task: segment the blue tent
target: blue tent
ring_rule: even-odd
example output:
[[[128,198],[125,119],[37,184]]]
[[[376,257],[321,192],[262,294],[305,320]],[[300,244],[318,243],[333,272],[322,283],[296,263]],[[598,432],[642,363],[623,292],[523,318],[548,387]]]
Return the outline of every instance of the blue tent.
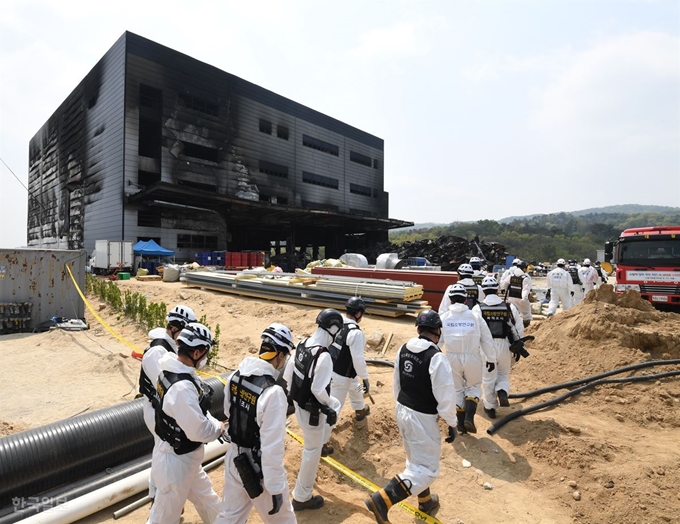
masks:
[[[174,256],[176,252],[162,247],[158,245],[153,239],[146,241],[140,241],[133,245],[133,251],[135,255],[148,256]]]

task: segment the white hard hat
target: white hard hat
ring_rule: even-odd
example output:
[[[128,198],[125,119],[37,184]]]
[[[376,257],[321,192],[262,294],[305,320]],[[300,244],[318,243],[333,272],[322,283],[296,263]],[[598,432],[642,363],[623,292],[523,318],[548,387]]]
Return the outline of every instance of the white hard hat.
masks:
[[[561,265],[565,265],[565,260],[563,258],[559,258],[561,259],[558,259],[556,263],[558,266]]]
[[[474,270],[470,264],[462,264],[458,267],[457,272],[458,272],[460,276],[471,276],[474,274]]]
[[[512,261],[512,265],[516,266],[522,261],[518,258],[516,258]]]
[[[589,258],[585,258],[583,261],[583,265],[587,266],[591,265],[591,262]]]
[[[489,276],[487,276],[482,280],[481,285],[482,289],[485,290],[494,289],[498,289],[499,285],[498,281],[493,277]]]
[[[292,333],[288,327],[279,323],[272,323],[264,330],[261,336],[262,339],[269,338],[274,345],[279,347],[287,353],[293,350],[294,344]]]
[[[449,292],[448,293],[449,297],[458,296],[467,297],[467,292],[465,287],[461,284],[454,284],[449,288]]]
[[[189,347],[194,347],[207,346],[209,350],[213,344],[212,334],[208,328],[202,324],[195,322],[193,322],[184,327],[177,338],[178,342],[181,341]]]
[[[182,324],[183,327],[192,322],[196,322],[196,317],[194,311],[190,307],[183,305],[177,305],[168,313],[166,317],[166,321],[169,322],[176,321]]]

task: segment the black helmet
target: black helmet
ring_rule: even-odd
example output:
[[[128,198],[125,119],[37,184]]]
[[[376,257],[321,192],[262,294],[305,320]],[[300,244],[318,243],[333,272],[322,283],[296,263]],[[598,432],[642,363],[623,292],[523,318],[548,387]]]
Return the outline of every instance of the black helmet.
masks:
[[[442,324],[441,319],[437,311],[431,309],[426,311],[419,313],[414,324],[418,327],[442,328]]]
[[[366,309],[364,301],[359,297],[350,297],[346,303],[346,309],[349,313],[354,314],[358,312],[365,312]]]
[[[334,336],[343,326],[343,317],[336,309],[328,308],[321,311],[316,318],[316,323],[322,328],[326,330]],[[331,331],[333,327],[338,328],[334,331]]]

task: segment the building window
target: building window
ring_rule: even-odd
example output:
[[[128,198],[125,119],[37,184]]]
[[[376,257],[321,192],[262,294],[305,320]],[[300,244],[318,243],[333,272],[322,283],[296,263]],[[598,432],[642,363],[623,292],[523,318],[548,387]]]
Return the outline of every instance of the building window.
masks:
[[[160,110],[162,107],[162,92],[159,90],[143,84],[140,84],[140,106]]]
[[[161,173],[156,173],[140,170],[138,170],[138,186],[148,186],[161,181]]]
[[[302,201],[302,206],[309,209],[329,211],[333,211],[337,212],[339,209],[337,205],[327,204],[308,201]]]
[[[259,200],[262,201],[272,203],[270,204],[287,205],[289,200],[285,197],[271,195],[267,195],[259,192]]]
[[[365,210],[362,210],[354,208],[350,208],[350,213],[354,215],[369,216],[378,216],[377,213]]]
[[[260,119],[259,122],[259,128],[260,132],[261,132],[272,135],[272,123],[266,120]]]
[[[180,249],[211,250],[217,250],[217,236],[201,235],[177,234],[177,248]]]
[[[148,227],[161,228],[161,217],[160,213],[156,210],[138,210],[137,215],[137,226],[142,227]]]
[[[302,172],[303,178],[303,182],[330,188],[334,189],[338,189],[339,185],[338,179],[328,177],[304,171]]]
[[[303,145],[335,156],[339,156],[339,147],[330,143],[311,137],[307,135],[303,135]]]
[[[181,107],[185,107],[212,116],[218,116],[218,105],[214,103],[209,102],[205,99],[185,94],[179,93],[178,96],[178,105]]]
[[[185,180],[178,180],[177,185],[185,186],[190,187],[201,190],[211,192],[217,192],[217,186],[215,185],[202,183],[193,181]]]
[[[195,144],[188,142],[183,142],[183,155],[204,160],[210,161],[215,163],[219,162],[219,151],[216,149],[203,146]]]
[[[375,169],[379,169],[379,161],[378,159],[374,159],[373,162],[373,168]]]
[[[288,178],[288,167],[261,160],[259,162],[259,172],[283,178]]]
[[[289,131],[288,127],[280,125],[277,125],[277,137],[286,140],[288,140],[289,136]]]
[[[354,194],[357,194],[370,197],[372,196],[372,189],[369,187],[363,186],[358,184],[350,183],[350,192]]]
[[[352,151],[350,151],[350,160],[357,163],[370,167],[371,167],[372,163],[372,159],[369,157],[365,155]]]

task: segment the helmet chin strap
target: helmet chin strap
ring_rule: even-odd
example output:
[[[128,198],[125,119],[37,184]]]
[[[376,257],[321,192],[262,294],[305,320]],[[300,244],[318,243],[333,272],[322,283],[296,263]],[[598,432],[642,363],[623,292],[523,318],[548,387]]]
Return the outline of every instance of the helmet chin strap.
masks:
[[[207,354],[209,351],[209,349],[206,349],[198,359],[195,359],[190,356],[189,357],[189,358],[192,362],[194,367],[196,368],[198,363],[203,360],[203,359]]]

